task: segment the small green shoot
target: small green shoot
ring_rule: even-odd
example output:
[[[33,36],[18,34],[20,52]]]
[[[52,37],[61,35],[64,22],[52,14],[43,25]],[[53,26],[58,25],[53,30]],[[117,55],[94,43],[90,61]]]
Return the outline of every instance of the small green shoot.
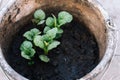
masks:
[[[40,9],[38,10],[36,10],[34,14],[34,19],[32,21],[38,25],[40,25],[44,23],[46,21],[44,20],[46,16],[44,11]]]
[[[36,47],[37,47],[41,48],[44,52],[44,54],[39,54],[39,59],[44,62],[46,62],[46,63],[50,61],[49,57],[47,56],[50,50],[54,49],[55,48],[59,45],[60,45],[60,42],[56,40],[62,36],[63,31],[64,30],[60,27],[67,23],[69,23],[73,20],[73,16],[69,13],[65,11],[61,11],[58,15],[58,19],[55,15],[52,14],[52,17],[49,17],[45,20],[46,15],[44,11],[40,9],[38,10],[36,10],[34,14],[34,17],[33,22],[37,24],[38,25],[40,25],[44,23],[44,21],[46,25],[44,29],[43,28],[43,32],[39,31],[39,29],[35,28],[34,28],[29,31],[25,32],[23,36],[29,41],[27,41],[25,40],[21,45],[20,49],[21,51],[21,56],[26,59],[30,60],[30,62],[27,64],[31,65],[35,63],[32,61],[31,61],[35,54],[36,52],[34,48],[33,50],[33,46]]]
[[[65,24],[68,23],[70,23],[73,19],[72,15],[69,13],[65,11],[63,11],[59,13],[58,16],[58,25],[59,23],[58,27],[60,27]]]
[[[29,41],[24,41],[21,45],[20,49],[21,51],[21,56],[25,58],[26,59],[30,60],[34,57],[35,53],[35,49],[34,51],[33,46],[31,42]]]

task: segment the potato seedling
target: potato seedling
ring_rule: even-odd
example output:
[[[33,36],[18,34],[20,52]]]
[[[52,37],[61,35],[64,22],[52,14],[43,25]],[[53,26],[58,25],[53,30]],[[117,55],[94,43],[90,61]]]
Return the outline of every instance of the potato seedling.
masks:
[[[31,42],[29,41],[24,41],[21,45],[20,49],[21,51],[21,56],[25,58],[26,59],[30,60],[34,57],[35,53],[35,49],[34,51],[33,46]]]
[[[52,17],[48,17],[45,21],[45,18],[46,16],[44,11],[40,9],[38,10],[36,10],[34,14],[34,19],[32,20],[35,24],[40,25],[44,23],[44,21],[46,25],[43,31],[44,32],[39,31],[39,29],[35,28],[34,28],[29,31],[25,32],[23,36],[27,39],[28,40],[26,40],[22,43],[20,48],[21,52],[21,56],[26,59],[31,60],[34,56],[36,52],[34,48],[32,47],[35,46],[41,48],[44,52],[44,54],[40,54],[39,57],[41,61],[45,62],[49,62],[50,60],[48,56],[47,56],[50,50],[54,49],[55,48],[59,45],[60,45],[60,42],[56,40],[62,36],[63,31],[64,30],[60,27],[67,23],[70,23],[71,22],[73,18],[71,14],[65,11],[61,11],[58,15],[58,18],[54,17],[56,16],[52,14]]]
[[[54,48],[55,48],[61,43],[58,41],[53,39],[56,37],[57,32],[57,28],[54,28],[49,30],[43,35],[39,35],[35,36],[34,41],[35,46],[36,46],[44,50],[44,55],[40,55],[39,57],[42,61],[47,62],[49,61],[49,58],[45,55],[48,55],[48,52]]]

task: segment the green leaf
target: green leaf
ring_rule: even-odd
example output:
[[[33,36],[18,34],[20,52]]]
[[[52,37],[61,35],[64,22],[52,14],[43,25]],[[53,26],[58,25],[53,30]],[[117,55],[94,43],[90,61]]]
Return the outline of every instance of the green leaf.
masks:
[[[29,40],[33,40],[33,33],[32,35],[31,31],[26,31],[28,32],[25,32],[23,36]]]
[[[62,35],[63,34],[57,33],[55,39],[59,39]]]
[[[58,32],[56,33],[61,34],[63,33],[63,30],[62,29],[58,29]]]
[[[46,16],[44,11],[40,9],[38,10],[36,10],[34,14],[34,18],[37,19],[41,20],[45,19]]]
[[[47,31],[46,34],[48,38],[53,39],[55,38],[58,30],[57,28],[53,28],[53,29]]]
[[[52,28],[49,27],[47,26],[45,27],[43,32],[45,33]]]
[[[41,55],[38,57],[42,60],[40,61],[46,62],[46,63],[50,61],[50,59],[45,55]]]
[[[46,34],[42,36],[43,40],[47,42],[51,41],[53,39],[47,34]]]
[[[41,21],[36,24],[39,25],[40,25],[44,23],[45,21],[46,20],[41,20]]]
[[[21,54],[22,57],[26,59],[31,60],[31,58],[28,54],[27,56],[26,53],[22,51]]]
[[[40,29],[34,28],[30,30],[32,34],[33,33],[35,35],[40,34],[42,33],[38,30]]]
[[[29,49],[33,47],[32,43],[29,41],[25,41],[21,44],[20,49],[22,51],[26,51],[24,50]]]
[[[53,29],[48,30],[45,35],[42,36],[43,40],[48,42],[53,40],[56,36],[57,32],[57,28],[53,28]]]
[[[70,23],[73,19],[73,16],[69,13],[65,11],[63,11],[59,13],[58,16],[58,21],[60,26],[66,24],[66,23]]]
[[[31,60],[31,59],[34,55],[35,54],[35,50],[31,48],[29,51],[29,52],[22,51],[21,54],[22,57],[26,59]]]
[[[36,51],[32,48],[31,47],[29,56],[32,57],[34,56],[35,52]]]
[[[36,46],[41,47],[39,48],[44,49],[45,46],[43,41],[42,36],[41,36],[38,35],[34,37],[34,41],[33,41],[35,45]]]
[[[52,48],[56,48],[60,43],[59,41],[53,41],[48,47],[48,51],[54,49]]]
[[[48,17],[46,21],[46,25],[50,27],[53,27],[54,25],[54,19],[52,17]]]
[[[31,47],[33,47],[32,43],[29,41],[25,41],[21,44],[20,48],[21,52],[21,56],[25,58],[25,59],[29,59],[29,60],[34,56],[35,52],[35,50]]]
[[[58,31],[55,38],[56,39],[60,38],[62,36],[63,30],[60,28],[58,28]]]
[[[30,29],[32,30],[28,31],[26,33],[25,32],[23,36],[29,40],[31,40],[32,41],[35,35],[37,35],[41,33],[37,28],[33,28],[35,29]]]

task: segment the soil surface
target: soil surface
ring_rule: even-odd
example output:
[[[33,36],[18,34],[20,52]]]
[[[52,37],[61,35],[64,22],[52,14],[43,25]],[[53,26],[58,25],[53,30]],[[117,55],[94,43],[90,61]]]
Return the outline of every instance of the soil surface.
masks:
[[[72,21],[72,23],[64,25],[62,28],[63,28],[64,32],[62,36],[59,40],[61,43],[58,47],[50,51],[48,56],[50,57],[50,61],[49,63],[45,63],[41,61],[38,57],[39,54],[43,54],[43,50],[36,48],[37,52],[33,60],[35,61],[35,64],[30,66],[29,64],[28,66],[28,60],[25,59],[21,57],[20,47],[21,43],[26,39],[21,35],[23,35],[25,31],[29,30],[34,27],[36,26],[31,23],[29,23],[22,28],[20,32],[16,35],[11,44],[11,47],[7,54],[7,58],[8,62],[11,66],[16,71],[27,78],[31,80],[75,80],[82,77],[88,73],[98,64],[99,60],[99,49],[96,41],[95,38],[85,26],[76,19]],[[43,25],[40,27],[38,27],[37,28],[43,29]]]

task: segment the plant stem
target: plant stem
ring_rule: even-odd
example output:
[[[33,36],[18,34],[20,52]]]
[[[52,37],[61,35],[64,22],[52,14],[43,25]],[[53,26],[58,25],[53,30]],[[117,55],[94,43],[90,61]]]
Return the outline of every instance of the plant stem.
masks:
[[[46,47],[44,50],[44,54],[47,55],[48,55],[48,51]]]
[[[57,27],[57,21],[56,17],[52,14],[52,15],[54,19],[54,26]]]
[[[45,47],[44,50],[44,54],[47,55],[48,55],[48,51],[47,46],[48,48],[48,44],[45,40],[44,43]]]

